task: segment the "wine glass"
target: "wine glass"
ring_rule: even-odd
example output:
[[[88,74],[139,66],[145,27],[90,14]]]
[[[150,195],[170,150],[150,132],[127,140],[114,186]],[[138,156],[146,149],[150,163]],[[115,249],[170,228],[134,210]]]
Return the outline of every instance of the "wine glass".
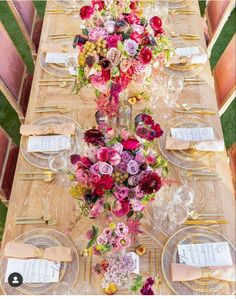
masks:
[[[189,213],[189,208],[186,206],[179,203],[174,203],[173,201],[173,203],[169,205],[168,212],[168,218],[171,225],[172,226],[177,226],[182,224],[187,220]]]
[[[194,193],[193,189],[189,186],[187,180],[186,180],[184,184],[178,188],[174,194],[174,200],[173,198],[174,203],[176,203],[184,205],[188,207],[191,207],[194,201]]]
[[[77,69],[77,55],[78,57],[77,53],[72,53],[74,54],[68,54],[65,60],[65,66],[68,70],[71,75],[76,75]]]
[[[166,93],[164,97],[164,101],[167,105],[171,109],[176,106],[176,103],[179,97],[179,96],[183,89],[184,85],[184,79],[182,78],[176,78],[172,74],[167,82],[167,83],[165,91]]]
[[[156,3],[155,10],[155,15],[159,16],[162,20],[163,21],[165,21],[167,19],[168,15],[168,2],[166,1],[159,1]]]
[[[63,152],[55,153],[51,154],[49,157],[49,167],[52,171],[56,173],[55,180],[56,184],[60,186],[67,187],[71,186],[70,185],[70,182],[69,177],[67,173],[68,161],[68,153],[65,151],[61,151]]]

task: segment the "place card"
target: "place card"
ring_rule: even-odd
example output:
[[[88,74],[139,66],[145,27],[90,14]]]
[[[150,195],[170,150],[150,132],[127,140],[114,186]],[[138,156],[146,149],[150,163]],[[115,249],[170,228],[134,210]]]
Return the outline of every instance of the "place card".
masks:
[[[214,131],[212,127],[200,127],[202,128],[196,127],[198,128],[171,128],[171,136],[181,140],[188,141],[195,141],[214,140],[215,138]]]
[[[28,143],[27,152],[55,152],[63,150],[69,150],[71,147],[71,137],[66,135],[51,135],[49,136],[30,136],[28,140]]]
[[[199,47],[179,47],[181,48],[176,48],[175,50],[175,54],[179,56],[190,56],[199,54],[200,50],[199,52]]]
[[[213,243],[191,244],[187,244],[177,245],[178,250],[179,262],[187,265],[200,267],[215,266],[233,265],[233,263],[228,242],[218,242],[217,243]]]
[[[10,274],[16,272],[22,275],[23,279],[23,283],[44,283],[59,282],[60,270],[60,262],[51,261],[44,259],[23,259],[9,258],[8,260],[6,272],[5,277],[5,282],[8,282],[8,278]]]
[[[139,260],[139,256],[134,252],[130,252],[125,255],[131,256],[134,261],[135,264],[135,268],[132,273],[139,274],[140,272]]]
[[[51,52],[47,52],[46,54],[45,63],[50,63],[65,64],[66,60],[68,56],[75,55],[77,56],[77,54],[73,53],[59,53]]]

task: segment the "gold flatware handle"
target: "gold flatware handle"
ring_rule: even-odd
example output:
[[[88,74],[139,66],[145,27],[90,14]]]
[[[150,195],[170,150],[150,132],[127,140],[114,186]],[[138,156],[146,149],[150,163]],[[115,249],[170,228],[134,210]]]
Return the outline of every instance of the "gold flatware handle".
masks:
[[[67,36],[62,36],[52,37],[48,37],[53,40],[61,39],[70,38],[74,36],[74,35],[69,36],[71,35],[69,35],[65,35]]]
[[[183,223],[186,225],[196,225],[201,224],[199,225],[210,224],[225,224],[229,223],[225,220],[187,220]]]
[[[175,109],[174,112],[178,113],[191,114],[197,114],[210,115],[214,115],[217,114],[213,111],[197,110],[191,110],[193,109],[189,110],[179,110]]]
[[[47,223],[42,219],[35,220],[37,219],[33,220],[15,220],[14,223],[18,225],[29,224],[43,224]]]
[[[44,83],[45,81],[45,83],[50,82],[73,82],[76,80],[73,78],[63,78],[61,79],[40,79],[39,81],[40,83]]]
[[[202,177],[209,176],[214,177],[218,177],[220,176],[216,173],[210,172],[209,173],[205,172],[206,173],[202,172],[190,172],[184,173],[183,171],[182,175],[191,176],[189,177],[194,176],[204,176]]]
[[[217,177],[215,176],[207,176],[191,175],[193,176],[189,176],[189,180],[192,181],[218,181],[222,180],[222,178],[218,176]]]
[[[199,37],[195,37],[191,36],[193,37],[190,36],[180,35],[181,38],[185,40],[200,40],[200,38]]]

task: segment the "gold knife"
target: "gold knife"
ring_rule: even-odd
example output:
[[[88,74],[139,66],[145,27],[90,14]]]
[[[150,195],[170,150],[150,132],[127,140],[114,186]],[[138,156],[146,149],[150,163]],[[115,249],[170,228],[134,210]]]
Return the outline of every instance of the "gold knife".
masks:
[[[177,113],[190,114],[197,114],[210,115],[214,115],[217,114],[213,111],[209,110],[193,110],[193,109],[190,111],[183,110],[177,109],[176,109],[173,111]]]
[[[229,223],[225,220],[187,220],[183,223],[186,225],[200,225],[215,224],[227,224]]]

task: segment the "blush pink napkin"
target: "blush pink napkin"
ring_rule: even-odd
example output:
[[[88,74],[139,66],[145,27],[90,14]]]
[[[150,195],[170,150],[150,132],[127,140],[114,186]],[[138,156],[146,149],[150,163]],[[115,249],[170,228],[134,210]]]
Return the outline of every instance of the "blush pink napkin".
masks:
[[[204,273],[208,273],[209,275],[208,277],[216,278],[221,280],[230,281],[235,281],[235,265],[220,266],[204,267],[204,268],[192,266],[176,263],[171,263],[170,268],[171,277],[172,281],[189,281],[197,279],[204,277]]]
[[[204,141],[194,142],[194,149],[200,151],[224,151],[224,144],[223,140],[208,140]],[[167,150],[185,150],[190,148],[192,143],[190,141],[186,141],[178,139],[179,138],[171,137],[170,136],[166,138],[166,142],[165,147]]]
[[[40,126],[36,125],[21,125],[20,130],[20,134],[24,136],[39,135],[47,135],[51,134],[58,135],[74,135],[75,133],[75,123],[63,123],[65,124],[51,125]]]
[[[40,256],[38,255],[43,252],[43,253],[40,257],[49,260],[56,261],[60,261],[71,262],[72,260],[72,252],[71,248],[63,247],[50,247],[43,250],[33,245],[29,244],[20,243],[14,242],[10,242],[6,244],[4,251],[4,256],[8,257],[24,259],[29,258],[36,258]]]

